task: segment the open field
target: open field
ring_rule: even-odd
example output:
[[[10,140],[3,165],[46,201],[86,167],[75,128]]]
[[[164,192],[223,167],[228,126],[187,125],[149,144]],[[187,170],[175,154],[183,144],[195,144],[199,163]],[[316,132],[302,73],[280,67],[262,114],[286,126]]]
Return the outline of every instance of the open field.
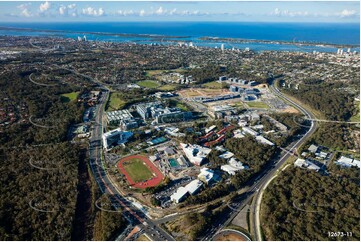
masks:
[[[163,179],[163,175],[146,156],[138,155],[131,155],[123,158],[119,161],[118,166],[120,170],[126,177],[130,185],[136,188],[144,189],[144,188],[157,186]]]
[[[139,236],[136,241],[149,241],[149,239],[143,234]]]
[[[240,234],[235,232],[227,231],[222,231],[213,238],[213,241],[247,241],[247,238],[246,238]]]
[[[237,108],[241,108],[241,109],[245,108],[245,106],[243,102],[235,102],[230,105],[233,106]]]
[[[201,86],[203,86],[207,88],[215,89],[219,89],[224,88],[228,85],[214,81],[212,82],[206,83]]]
[[[152,76],[159,75],[165,73],[170,73],[174,72],[183,73],[185,70],[181,68],[177,68],[179,69],[165,70],[148,70],[145,72],[145,76],[150,77],[154,77]]]
[[[138,85],[142,87],[149,88],[156,88],[160,86],[160,85],[157,81],[149,80],[144,80],[146,81],[141,81],[137,82]]]
[[[145,72],[145,76],[150,77],[155,76],[153,75],[158,75],[168,70],[148,70]]]
[[[157,88],[162,91],[173,91],[175,90],[180,86],[176,84],[165,84],[167,85],[162,85],[161,87]]]
[[[61,101],[64,103],[70,102],[76,99],[79,93],[80,92],[70,92],[72,93],[67,93],[61,94]]]
[[[179,101],[176,106],[178,108],[182,110],[183,111],[189,111],[189,108],[185,105],[183,103],[179,103]]]
[[[269,107],[268,105],[262,102],[258,101],[252,101],[250,102],[246,102],[246,104],[247,104],[249,108],[257,108],[268,109]]]
[[[121,94],[117,93],[111,93],[110,96],[107,106],[106,111],[111,111],[115,110],[122,109],[126,103],[126,101],[121,98]]]
[[[145,164],[142,160],[138,159],[131,159],[131,160],[124,162],[123,165],[124,168],[134,182],[139,182],[147,180],[153,177],[152,173]]]
[[[186,89],[178,92],[180,96],[188,98],[190,97],[201,96],[206,96],[210,97],[214,96],[230,94],[231,93],[222,89],[218,89],[202,88],[189,88],[191,89]]]
[[[359,122],[360,120],[360,103],[358,100],[357,102],[355,101],[356,104],[355,104],[357,112],[357,113],[350,118],[350,121],[353,122]]]

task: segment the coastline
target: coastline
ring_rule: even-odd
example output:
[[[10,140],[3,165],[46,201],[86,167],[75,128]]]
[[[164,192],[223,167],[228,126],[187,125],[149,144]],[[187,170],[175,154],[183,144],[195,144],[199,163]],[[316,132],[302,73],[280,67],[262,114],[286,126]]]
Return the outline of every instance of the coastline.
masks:
[[[200,47],[207,47],[212,48],[222,44],[226,44],[226,49],[234,46],[231,44],[239,45],[235,47],[239,49],[250,47],[253,51],[279,51],[298,51],[303,48],[303,52],[310,52],[314,50],[322,52],[336,52],[338,48],[354,48],[358,53],[360,50],[360,45],[352,44],[339,44],[322,42],[300,41],[271,40],[239,38],[230,37],[190,36],[173,35],[151,34],[125,33],[114,33],[110,32],[66,30],[46,29],[0,26],[0,36],[27,37],[27,36],[38,37],[49,37],[72,38],[76,38],[77,36],[90,35],[98,37],[94,40],[89,39],[89,41],[101,41],[118,43],[131,41],[131,42],[143,44],[156,44],[163,45],[167,43],[171,45],[190,43],[196,44]],[[35,33],[35,35],[28,35],[25,33]],[[10,34],[4,34],[7,30]],[[45,36],[47,32],[50,36]],[[55,35],[50,33],[58,33]],[[17,33],[12,33],[10,32],[19,32]]]

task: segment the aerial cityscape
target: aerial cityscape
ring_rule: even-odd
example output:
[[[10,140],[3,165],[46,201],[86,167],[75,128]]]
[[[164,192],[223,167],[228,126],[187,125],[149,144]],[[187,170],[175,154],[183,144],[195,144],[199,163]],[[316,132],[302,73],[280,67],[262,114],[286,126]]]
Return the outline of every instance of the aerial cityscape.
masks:
[[[0,240],[5,241],[315,241],[360,240],[360,1],[302,1],[267,1],[103,1],[17,1],[0,3],[0,173],[1,181],[0,204]]]

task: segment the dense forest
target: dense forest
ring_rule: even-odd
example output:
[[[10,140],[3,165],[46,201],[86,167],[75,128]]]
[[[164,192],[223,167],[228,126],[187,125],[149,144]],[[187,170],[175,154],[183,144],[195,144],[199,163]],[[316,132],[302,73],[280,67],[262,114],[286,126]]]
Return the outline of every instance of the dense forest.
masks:
[[[358,138],[353,137],[352,133],[353,127],[350,125],[345,124],[329,123],[321,123],[316,133],[312,136],[311,141],[317,144],[325,146],[333,149],[340,150],[356,149],[356,143]]]
[[[264,194],[264,198],[261,208],[261,218],[263,231],[267,240],[282,240],[286,241],[303,240],[360,240],[360,215],[359,211],[360,195],[359,178],[360,174],[359,169],[345,169],[337,174],[332,174],[328,176],[323,176],[315,172],[292,167],[286,170],[270,184]],[[340,232],[351,232],[353,236],[335,237],[330,237],[328,232]],[[353,178],[344,174],[350,173]]]
[[[111,201],[108,197],[103,195],[95,202],[103,209],[97,209],[94,226],[94,235],[93,239],[103,241],[111,240],[115,240],[117,235],[124,229],[126,225],[126,221],[123,216],[121,209],[115,211],[112,206]]]
[[[35,117],[36,123],[50,126],[50,128],[45,128],[34,125],[28,120],[14,124],[4,129],[0,136],[0,157],[1,161],[0,172],[1,181],[0,204],[0,239],[5,240],[70,240],[77,198],[78,170],[78,163],[82,156],[80,147],[67,141],[67,131],[70,124],[80,121],[84,109],[82,105],[75,102],[65,103],[61,101],[60,94],[75,91],[82,91],[78,88],[68,85],[63,85],[48,87],[36,85],[28,80],[29,72],[25,70],[18,73],[8,73],[0,77],[0,89],[13,101],[26,103],[29,111],[28,115]]]
[[[345,120],[349,120],[352,115],[356,112],[353,102],[353,97],[349,94],[341,91],[340,89],[344,87],[344,84],[340,83],[335,83],[331,84],[307,85],[300,85],[300,88],[298,90],[292,89],[285,89],[283,90],[300,100],[314,109],[320,111],[325,115],[327,119],[340,121]]]

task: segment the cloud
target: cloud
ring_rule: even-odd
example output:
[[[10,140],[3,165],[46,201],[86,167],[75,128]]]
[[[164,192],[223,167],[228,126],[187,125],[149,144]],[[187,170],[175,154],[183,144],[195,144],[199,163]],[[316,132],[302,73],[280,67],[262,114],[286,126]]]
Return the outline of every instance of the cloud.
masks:
[[[30,17],[34,15],[30,12],[31,11],[27,9],[23,9],[20,14],[20,15],[26,17]]]
[[[59,14],[62,15],[68,15],[68,10],[66,6],[61,5],[58,10],[59,10]]]
[[[77,13],[76,4],[70,4],[66,6],[64,5],[60,5],[58,9],[58,11],[59,15],[66,16],[70,16],[77,17]]]
[[[26,3],[24,4],[18,5],[17,8],[21,10],[20,15],[20,16],[29,17],[33,16],[33,15],[29,9],[29,8],[31,4],[32,3]]]
[[[76,6],[76,4],[69,4],[67,7],[70,9],[74,9]]]
[[[169,12],[169,15],[172,15],[176,13],[177,9],[175,8]]]
[[[272,11],[271,15],[278,16],[295,17],[301,16],[302,17],[309,16],[310,14],[309,12],[305,11],[304,12],[300,11],[296,11],[282,10],[278,9],[280,8],[275,8],[273,12]]]
[[[45,2],[41,4],[40,4],[39,8],[40,12],[44,12],[48,10],[51,6],[51,4],[47,1]]]
[[[202,12],[198,10],[190,11],[189,10],[179,11],[175,8],[171,10],[166,9],[161,6],[155,10],[151,8],[151,10],[150,11],[146,11],[143,9],[139,10],[141,11],[127,10],[118,10],[115,15],[128,16],[132,15],[137,16],[142,16],[140,17],[147,16],[172,16],[176,15],[180,16],[191,15],[197,15],[199,16],[206,15],[210,14],[206,12]]]
[[[168,10],[163,10],[163,7],[159,7],[155,12],[157,15],[161,15],[166,13],[167,11]]]
[[[99,8],[98,10],[91,7],[87,7],[87,8],[82,9],[82,13],[83,15],[92,16],[98,17],[100,16],[104,16],[105,14],[105,10],[104,12],[103,8]]]
[[[317,13],[312,13],[305,11],[298,11],[280,10],[279,8],[275,8],[274,10],[270,15],[281,17],[310,17],[329,18],[335,17],[344,18],[349,18],[356,17],[359,15],[356,10],[351,10],[345,9],[340,12],[334,13],[321,12]]]
[[[357,12],[354,10],[350,10],[344,9],[344,10],[338,13],[336,13],[336,15],[342,18],[352,17],[357,16]]]

